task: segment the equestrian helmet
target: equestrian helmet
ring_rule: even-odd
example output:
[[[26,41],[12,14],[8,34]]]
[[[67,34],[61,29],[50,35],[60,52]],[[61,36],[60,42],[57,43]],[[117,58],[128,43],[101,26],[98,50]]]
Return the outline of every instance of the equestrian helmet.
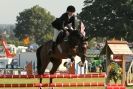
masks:
[[[74,6],[71,5],[67,7],[67,12],[75,12],[76,11]]]

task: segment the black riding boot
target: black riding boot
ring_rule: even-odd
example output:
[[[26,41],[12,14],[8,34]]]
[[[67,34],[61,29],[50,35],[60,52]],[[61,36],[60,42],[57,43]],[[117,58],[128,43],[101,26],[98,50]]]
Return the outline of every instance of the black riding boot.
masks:
[[[55,50],[55,46],[56,48],[57,44],[56,42],[53,42],[52,47],[52,52],[56,51]]]

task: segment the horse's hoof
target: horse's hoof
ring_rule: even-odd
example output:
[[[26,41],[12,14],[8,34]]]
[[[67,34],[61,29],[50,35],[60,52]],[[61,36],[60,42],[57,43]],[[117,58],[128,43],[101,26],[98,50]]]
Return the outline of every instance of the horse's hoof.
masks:
[[[68,70],[70,68],[70,64],[72,63],[65,62],[64,64],[64,68],[65,66]]]

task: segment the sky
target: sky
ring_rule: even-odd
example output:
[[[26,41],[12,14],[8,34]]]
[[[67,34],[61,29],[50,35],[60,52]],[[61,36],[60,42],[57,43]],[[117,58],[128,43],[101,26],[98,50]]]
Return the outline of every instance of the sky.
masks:
[[[16,16],[17,16],[20,14],[18,13],[24,11],[24,9],[28,9],[36,5],[38,5],[44,8],[48,11],[53,15],[56,17],[58,17],[66,11],[67,6],[71,5],[75,6],[76,10],[76,13],[80,13],[82,10],[84,3],[83,5],[84,0],[0,0],[0,24],[15,24],[16,22]]]

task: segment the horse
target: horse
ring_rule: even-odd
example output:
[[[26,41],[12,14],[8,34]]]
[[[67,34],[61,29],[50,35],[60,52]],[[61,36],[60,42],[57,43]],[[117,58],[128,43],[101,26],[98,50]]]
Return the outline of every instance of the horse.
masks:
[[[46,68],[50,61],[51,63],[52,61],[53,66],[51,70],[50,69],[50,74],[54,74],[57,70],[59,66],[62,62],[62,59],[71,58],[71,61],[74,61],[74,57],[77,55],[81,57],[81,62],[82,60],[81,67],[84,62],[86,58],[86,51],[88,47],[88,38],[85,37],[81,35],[81,34],[78,30],[74,30],[72,31],[71,31],[67,39],[67,41],[63,40],[59,45],[57,45],[54,51],[54,54],[53,52],[49,54],[49,49],[51,49],[53,41],[51,40],[50,40],[46,42],[38,48],[36,53],[37,59],[37,73],[40,75],[44,74],[44,72]],[[42,78],[40,78],[40,83],[42,83]],[[52,78],[50,78],[50,83],[52,83]]]

